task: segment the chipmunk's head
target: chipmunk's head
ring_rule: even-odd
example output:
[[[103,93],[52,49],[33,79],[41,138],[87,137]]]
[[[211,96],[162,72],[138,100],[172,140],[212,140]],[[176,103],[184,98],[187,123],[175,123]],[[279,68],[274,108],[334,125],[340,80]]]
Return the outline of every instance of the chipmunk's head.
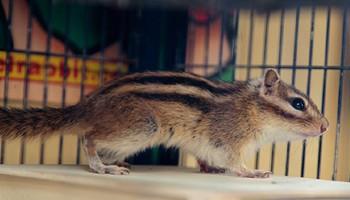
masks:
[[[322,135],[328,128],[329,124],[327,119],[322,115],[313,101],[303,93],[294,87],[283,82],[280,78],[278,72],[273,69],[266,70],[263,78],[259,79],[259,99],[258,104],[261,111],[263,122],[262,128],[265,135],[272,134],[275,140],[282,139],[287,139],[302,138]]]

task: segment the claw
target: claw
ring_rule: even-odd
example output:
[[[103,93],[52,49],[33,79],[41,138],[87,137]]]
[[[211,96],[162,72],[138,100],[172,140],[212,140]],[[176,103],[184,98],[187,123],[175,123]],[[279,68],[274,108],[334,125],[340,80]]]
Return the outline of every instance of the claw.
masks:
[[[129,169],[125,168],[126,167],[112,166],[106,166],[105,171],[106,174],[121,175],[126,175],[130,173]]]
[[[130,173],[130,170],[128,168],[116,166],[117,165],[102,165],[104,166],[99,166],[99,167],[95,169],[94,167],[93,169],[94,171],[100,174],[104,174],[121,175],[126,175]]]
[[[235,172],[238,176],[242,177],[253,178],[269,178],[272,173],[273,172],[268,171],[258,170],[240,170]]]

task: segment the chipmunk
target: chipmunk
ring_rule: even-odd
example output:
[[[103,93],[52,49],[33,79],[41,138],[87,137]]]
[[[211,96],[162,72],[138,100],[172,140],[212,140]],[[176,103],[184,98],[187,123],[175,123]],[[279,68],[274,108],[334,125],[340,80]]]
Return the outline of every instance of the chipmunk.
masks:
[[[318,136],[324,133],[329,125],[328,121],[320,112],[311,99],[294,87],[283,82],[275,69],[266,69],[263,77],[246,81],[236,81],[232,84],[216,81],[211,81],[199,76],[187,73],[163,72],[148,72],[132,74],[110,82],[93,92],[80,102],[74,105],[63,108],[31,108],[27,109],[5,108],[0,109],[0,136],[6,139],[21,137],[27,138],[38,137],[45,137],[59,133],[68,133],[77,134],[82,137],[82,142],[88,159],[89,167],[95,172],[102,174],[129,174],[129,169],[123,166],[123,161],[130,156],[153,146],[162,145],[166,147],[177,147],[186,152],[193,154],[198,160],[202,171],[210,173],[226,173],[246,177],[269,177],[272,172],[248,169],[244,164],[244,158],[257,149],[263,144],[275,141],[283,141]]]

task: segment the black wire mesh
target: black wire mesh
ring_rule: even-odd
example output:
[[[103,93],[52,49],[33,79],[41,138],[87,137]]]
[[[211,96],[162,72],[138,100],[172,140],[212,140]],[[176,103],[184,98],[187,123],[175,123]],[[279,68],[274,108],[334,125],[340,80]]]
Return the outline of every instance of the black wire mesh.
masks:
[[[306,8],[299,6],[296,7],[293,47],[292,64],[286,64],[282,62],[283,53],[283,44],[285,32],[285,9],[280,9],[280,27],[277,62],[275,65],[267,64],[268,51],[267,46],[269,38],[268,32],[271,12],[265,13],[264,33],[259,34],[264,34],[263,45],[262,60],[261,64],[256,64],[252,62],[252,56],[254,39],[253,34],[255,32],[254,27],[254,10],[249,10],[249,29],[237,37],[244,37],[248,38],[246,46],[247,52],[246,60],[244,64],[235,62],[222,66],[222,60],[218,65],[214,64],[207,64],[207,57],[203,63],[204,64],[190,63],[184,66],[191,69],[204,67],[209,68],[219,67],[220,72],[222,68],[232,67],[236,70],[241,69],[246,69],[246,79],[251,78],[251,70],[256,69],[261,69],[273,67],[277,68],[279,72],[287,70],[292,71],[291,84],[296,86],[297,80],[297,72],[303,71],[307,71],[306,80],[306,94],[310,96],[311,90],[311,83],[312,75],[314,71],[323,71],[322,82],[321,102],[320,105],[322,114],[326,112],[325,103],[326,105],[328,71],[334,71],[339,72],[339,80],[337,110],[335,138],[334,155],[331,180],[336,180],[338,175],[339,165],[340,144],[341,126],[345,124],[341,123],[341,118],[344,117],[344,109],[342,105],[344,89],[344,71],[350,70],[346,63],[347,36],[348,16],[347,7],[337,10],[329,6],[323,8],[327,10],[325,21],[326,27],[324,31],[325,38],[324,61],[324,65],[317,65],[313,64],[314,39],[315,31],[315,18],[317,6],[315,5],[308,7],[311,13],[310,22],[309,38],[308,59],[307,64],[298,64],[299,38],[305,36],[300,34],[300,14],[301,10]],[[342,18],[342,26],[341,50],[340,52],[341,56],[339,65],[330,65],[329,62],[330,29],[331,17],[331,10],[341,12]],[[300,176],[304,178],[307,159],[306,153],[309,141],[305,140],[302,142],[301,153]],[[322,154],[323,136],[321,136],[318,141],[317,164],[316,175],[317,179],[321,177]],[[290,175],[291,142],[288,142],[286,152],[285,175]],[[271,151],[271,155],[270,170],[274,171],[276,147],[273,143]],[[259,169],[259,162],[260,156],[258,151],[255,161],[255,167]],[[222,57],[222,45],[220,45],[219,53],[219,57]],[[234,55],[238,54],[234,48],[230,54]],[[222,15],[222,23],[224,24],[225,19]],[[204,45],[207,54],[207,44]],[[235,29],[238,29],[238,25],[236,25]],[[243,10],[237,10],[238,13]],[[261,18],[261,13],[259,13]]]
[[[190,43],[197,40],[196,35],[191,35],[191,26],[199,22],[195,20],[191,20],[191,14],[186,10],[181,10],[180,14],[175,12],[173,19],[180,15],[186,16],[175,22],[180,24],[181,29],[174,30],[171,24],[166,24],[172,20],[163,21],[163,27],[152,26],[153,30],[147,32],[143,19],[150,13],[150,22],[154,17],[165,16],[166,10],[150,10],[143,8],[133,9],[127,13],[131,15],[122,15],[122,20],[119,20],[122,34],[119,39],[123,43],[127,43],[125,51],[128,56],[106,56],[107,32],[109,26],[107,22],[108,14],[106,10],[102,11],[101,21],[99,22],[101,31],[97,54],[91,54],[86,47],[89,40],[88,27],[84,26],[83,34],[80,35],[84,44],[81,52],[72,52],[69,48],[69,37],[62,40],[64,48],[62,52],[52,52],[52,41],[55,37],[52,24],[54,19],[53,9],[54,3],[50,0],[48,10],[48,21],[46,29],[47,33],[45,51],[36,50],[32,48],[34,10],[31,6],[27,16],[26,39],[26,47],[22,49],[11,46],[11,39],[9,35],[5,35],[5,58],[6,64],[3,82],[3,106],[7,108],[9,101],[9,89],[11,62],[11,53],[24,53],[26,59],[22,105],[26,109],[29,105],[31,56],[36,55],[44,56],[44,70],[42,106],[46,108],[49,104],[48,96],[49,92],[49,62],[52,57],[63,57],[63,71],[61,103],[62,107],[66,107],[68,67],[69,60],[73,58],[82,60],[80,87],[80,101],[86,93],[87,60],[93,60],[98,62],[99,86],[105,81],[105,70],[106,62],[113,62],[117,66],[119,62],[128,63],[131,72],[149,70],[182,70],[198,72],[202,75],[211,78],[223,78],[230,70],[228,81],[233,81],[237,76],[236,70],[246,70],[244,79],[250,79],[254,70],[275,67],[281,72],[286,71],[291,71],[291,84],[296,85],[297,81],[297,71],[307,71],[306,83],[306,93],[310,96],[313,72],[322,71],[322,85],[321,110],[324,114],[326,110],[328,72],[333,71],[339,72],[338,88],[338,102],[336,120],[335,140],[332,178],[334,181],[337,177],[340,153],[347,153],[339,150],[343,111],[343,103],[345,72],[350,69],[346,62],[347,51],[348,13],[347,7],[342,8],[342,31],[340,59],[339,65],[329,63],[330,36],[332,7],[326,7],[324,65],[313,65],[315,42],[314,38],[315,32],[316,5],[309,7],[311,14],[310,21],[308,59],[307,64],[298,64],[299,41],[300,33],[300,17],[302,8],[299,4],[295,9],[295,21],[292,60],[291,64],[283,61],[285,41],[286,9],[265,12],[263,14],[255,10],[235,9],[214,14],[212,18],[210,12],[206,13],[207,18],[202,25],[194,28],[203,29],[202,49],[193,49]],[[277,53],[275,65],[271,65],[269,59],[269,44],[272,39],[269,33],[269,29],[272,22],[272,12],[280,12],[279,36],[276,49]],[[254,52],[254,45],[257,41],[256,34],[257,17],[264,17],[263,32],[259,33],[262,37],[262,59],[260,63],[253,62]],[[320,179],[321,175],[322,156],[324,139],[321,135],[318,142],[316,177]],[[238,49],[238,42],[242,37],[247,37],[246,52],[246,61],[237,63]],[[17,1],[8,1],[6,24],[8,32],[13,32],[13,9]],[[300,176],[305,176],[306,160],[306,153],[309,141],[303,140],[301,152]],[[72,8],[69,3],[65,2],[65,24],[64,29],[65,35],[69,35]],[[151,35],[152,31],[160,36],[154,46],[159,45],[159,52],[142,52],[142,48],[150,48],[141,45],[153,44],[155,40],[147,34]],[[291,145],[288,141],[286,148],[285,175],[290,175]],[[271,159],[269,167],[271,171],[275,171],[276,153],[276,144],[272,144],[270,155]],[[242,32],[239,28],[242,21],[243,12],[248,12],[248,31]],[[80,139],[77,139],[75,163],[79,165],[82,161],[81,154]],[[25,164],[26,144],[23,139],[20,146],[20,164]],[[62,135],[59,141],[58,164],[62,164],[63,145],[65,141]],[[45,141],[41,140],[40,147],[40,156],[39,163],[44,164]],[[6,141],[1,140],[1,150],[0,163],[4,163]],[[195,51],[203,51],[202,62],[195,61]],[[261,159],[261,155],[258,151],[253,165],[258,169]],[[88,12],[84,10],[80,20],[88,25]],[[218,35],[211,30],[216,26],[212,21],[219,21]],[[169,42],[171,39],[169,35],[171,31],[176,40],[175,44]],[[212,49],[212,42],[213,38],[217,40],[218,46]],[[144,59],[149,56],[160,60],[152,61]],[[178,154],[166,153],[170,157],[177,157]],[[214,62],[212,56],[213,51],[217,55]],[[154,11],[160,13],[160,15],[154,15]],[[164,57],[159,57],[158,53]],[[176,50],[168,50],[172,48]]]

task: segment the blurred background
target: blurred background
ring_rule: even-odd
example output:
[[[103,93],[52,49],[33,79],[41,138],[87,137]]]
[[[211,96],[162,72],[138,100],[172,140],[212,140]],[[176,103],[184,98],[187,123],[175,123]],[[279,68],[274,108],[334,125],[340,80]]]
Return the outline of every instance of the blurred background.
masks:
[[[335,180],[350,181],[350,104],[349,15],[346,1],[300,1],[277,1],[273,0],[229,1],[221,0],[180,2],[169,0],[140,1],[114,0],[65,1],[61,0],[1,0],[0,5],[0,96],[3,107],[63,107],[77,102],[106,81],[137,71],[189,71],[213,79],[218,79],[229,82],[253,78],[261,76],[265,67],[273,67],[280,71],[282,79],[308,94],[315,102],[330,121],[330,130],[322,137],[288,143],[279,143],[264,146],[254,157],[247,160],[248,167],[271,170],[277,175],[299,176]],[[19,140],[9,141],[1,140],[0,163],[7,164],[87,164],[78,137],[70,135],[52,137],[45,141],[38,139],[29,141]],[[196,162],[194,158],[175,149],[166,149],[157,146],[128,159],[131,164],[156,165],[176,165],[196,167]]]

